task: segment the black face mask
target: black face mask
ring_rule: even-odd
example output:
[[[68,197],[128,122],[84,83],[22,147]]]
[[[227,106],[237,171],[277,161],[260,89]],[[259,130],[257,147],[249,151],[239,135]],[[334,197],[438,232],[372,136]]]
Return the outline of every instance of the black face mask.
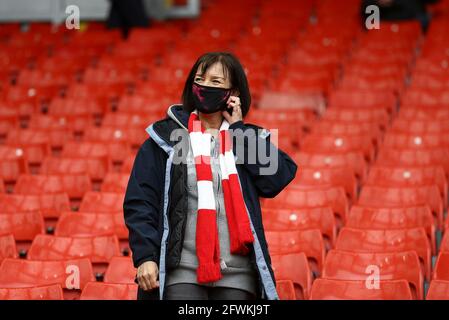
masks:
[[[231,89],[218,88],[216,87],[203,86],[193,82],[192,88],[194,103],[195,107],[199,112],[207,114],[217,112],[221,110],[225,110],[227,106],[227,101],[231,94]]]

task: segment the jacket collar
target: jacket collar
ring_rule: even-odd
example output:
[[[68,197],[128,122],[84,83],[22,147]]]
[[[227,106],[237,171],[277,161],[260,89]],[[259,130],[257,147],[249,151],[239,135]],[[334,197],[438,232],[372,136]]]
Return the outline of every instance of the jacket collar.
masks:
[[[168,108],[167,113],[167,117],[152,124],[145,130],[156,140],[160,147],[164,148],[163,145],[164,145],[170,148],[177,144],[178,141],[170,141],[171,133],[176,129],[183,128],[187,132],[189,113],[184,110],[181,104],[174,104]],[[153,137],[156,133],[157,137]]]
[[[167,111],[168,116],[176,122],[182,127],[187,130],[188,125],[188,121],[190,114],[184,110],[182,105],[180,104],[175,104],[171,106],[170,106]]]

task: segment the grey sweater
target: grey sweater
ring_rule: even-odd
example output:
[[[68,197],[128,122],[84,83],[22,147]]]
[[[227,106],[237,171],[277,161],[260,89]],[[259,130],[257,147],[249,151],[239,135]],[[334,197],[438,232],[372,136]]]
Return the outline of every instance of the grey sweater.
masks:
[[[219,156],[219,140],[212,138],[211,145],[211,167],[213,175],[213,184],[217,213],[217,221],[221,259],[222,277],[219,281],[201,285],[227,287],[245,290],[256,294],[257,290],[257,272],[250,260],[250,256],[235,255],[230,253],[230,246],[228,226],[225,209],[223,192],[221,182],[221,175],[218,154]],[[187,169],[188,177],[187,179],[188,207],[186,227],[179,267],[168,271],[166,281],[167,286],[179,283],[191,283],[198,284],[197,280],[196,271],[198,263],[195,244],[198,194],[195,165],[191,147],[191,145],[187,157]]]

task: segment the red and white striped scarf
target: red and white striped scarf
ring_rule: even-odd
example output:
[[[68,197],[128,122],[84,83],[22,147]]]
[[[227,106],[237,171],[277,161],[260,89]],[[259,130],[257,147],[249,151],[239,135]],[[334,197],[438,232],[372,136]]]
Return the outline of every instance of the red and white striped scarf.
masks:
[[[215,197],[213,187],[213,180],[210,157],[211,149],[211,133],[206,133],[195,109],[190,115],[188,125],[188,130],[194,158],[197,178],[198,196],[198,205],[196,231],[196,252],[198,260],[197,279],[198,283],[204,283],[218,281],[222,277],[220,269],[220,253],[216,214]],[[224,118],[219,131],[220,154],[219,159],[226,214],[230,239],[230,249],[232,254],[246,255],[249,251],[248,245],[254,241],[236,167],[231,138],[228,130],[229,124]]]

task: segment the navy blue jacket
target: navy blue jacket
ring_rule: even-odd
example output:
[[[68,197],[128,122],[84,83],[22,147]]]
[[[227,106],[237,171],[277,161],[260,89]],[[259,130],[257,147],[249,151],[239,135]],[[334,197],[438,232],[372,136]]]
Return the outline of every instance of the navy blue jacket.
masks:
[[[169,108],[167,117],[150,125],[146,130],[150,136],[142,145],[137,153],[128,184],[123,205],[125,222],[129,230],[129,241],[133,256],[134,267],[137,267],[147,260],[158,263],[160,287],[157,298],[163,298],[166,270],[175,267],[179,261],[182,245],[186,207],[185,177],[186,173],[185,165],[175,164],[173,160],[176,155],[178,141],[174,141],[171,135],[175,129],[180,129],[187,134],[188,113],[179,105],[174,105]],[[236,148],[243,146],[246,155],[243,163],[236,162],[237,169],[246,206],[249,213],[252,231],[255,239],[252,250],[252,259],[258,269],[261,298],[278,299],[273,272],[263,227],[259,197],[272,198],[281,192],[295,177],[297,166],[290,157],[271,143],[269,132],[259,127],[239,121],[230,125],[229,129],[242,129],[234,134],[235,139],[240,134],[243,139],[236,139],[234,145],[234,154],[237,155]],[[273,155],[278,164],[276,171],[270,175],[261,175],[260,170],[271,165],[255,159],[249,154],[257,154],[260,145],[266,146],[266,155]]]

